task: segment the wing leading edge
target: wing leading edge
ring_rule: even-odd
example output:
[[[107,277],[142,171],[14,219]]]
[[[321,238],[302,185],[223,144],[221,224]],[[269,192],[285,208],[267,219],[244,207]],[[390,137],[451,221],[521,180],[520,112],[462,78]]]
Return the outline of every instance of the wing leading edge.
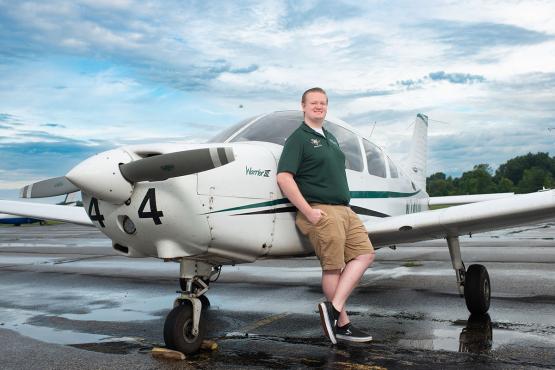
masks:
[[[92,222],[89,218],[84,208],[68,206],[36,203],[15,201],[10,201],[0,200],[0,212],[21,216],[66,222],[88,226],[94,226]]]
[[[504,198],[462,205],[441,209],[386,218],[376,222],[367,222],[366,227],[373,244],[380,246],[442,238],[449,236],[456,236],[512,227],[551,219],[555,219],[555,190],[548,190],[530,194],[516,195]]]
[[[514,196],[514,193],[501,193],[485,194],[463,195],[447,196],[429,197],[429,206],[446,206],[459,205],[471,203],[480,202],[498,199],[510,197]]]

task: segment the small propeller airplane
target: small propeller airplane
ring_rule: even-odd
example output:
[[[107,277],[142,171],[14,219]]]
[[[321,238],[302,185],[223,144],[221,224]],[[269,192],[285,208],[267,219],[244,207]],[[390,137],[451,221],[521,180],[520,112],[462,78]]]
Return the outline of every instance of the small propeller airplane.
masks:
[[[253,262],[259,259],[297,257],[315,254],[308,240],[297,231],[294,221],[296,210],[282,194],[276,182],[276,169],[285,140],[298,126],[303,118],[300,111],[279,111],[247,119],[225,130],[205,144],[158,144],[125,146],[98,154],[83,161],[64,176],[37,182],[21,189],[22,198],[51,197],[81,190],[84,208],[13,201],[0,201],[0,211],[37,218],[57,220],[96,227],[112,240],[113,248],[126,257],[152,257],[180,263],[180,293],[165,321],[164,336],[167,347],[186,353],[198,351],[205,334],[204,309],[210,304],[206,296],[210,283],[221,271],[222,266]],[[328,118],[323,125],[337,138],[346,156],[346,169],[351,195],[351,207],[361,217],[376,248],[417,241],[446,238],[459,291],[471,313],[486,313],[490,304],[490,280],[485,266],[475,264],[466,268],[461,258],[459,236],[531,223],[553,218],[555,209],[555,194],[553,190],[521,195],[511,193],[442,197],[429,197],[425,189],[428,118],[420,113],[415,121],[407,169],[400,168],[377,146],[340,119]],[[452,207],[430,210],[433,205],[448,205]]]

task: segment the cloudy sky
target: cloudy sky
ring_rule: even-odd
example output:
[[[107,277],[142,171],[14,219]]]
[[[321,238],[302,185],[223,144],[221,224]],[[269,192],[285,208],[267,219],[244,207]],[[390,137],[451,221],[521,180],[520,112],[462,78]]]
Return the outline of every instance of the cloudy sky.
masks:
[[[494,168],[515,155],[544,151],[554,155],[555,121],[555,1],[291,1],[139,1],[129,0],[15,1],[0,0],[0,198],[16,199],[18,188],[32,181],[62,175],[80,161],[97,152],[127,143],[173,141],[204,141],[224,127],[246,117],[274,110],[299,109],[299,95],[307,88],[318,85],[330,92],[330,113],[351,123],[399,160],[403,160],[410,138],[411,124],[419,111],[430,116],[429,173],[440,171],[457,176],[479,163],[490,163]]]

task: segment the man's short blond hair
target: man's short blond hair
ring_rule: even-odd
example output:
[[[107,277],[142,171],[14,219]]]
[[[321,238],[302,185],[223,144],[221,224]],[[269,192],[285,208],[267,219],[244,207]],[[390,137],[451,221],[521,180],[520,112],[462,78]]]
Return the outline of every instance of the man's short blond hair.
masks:
[[[305,91],[302,96],[301,103],[304,104],[306,100],[306,96],[310,93],[314,93],[315,92],[324,94],[326,96],[326,100],[328,101],[327,92],[326,94],[325,90],[319,87],[314,87]]]

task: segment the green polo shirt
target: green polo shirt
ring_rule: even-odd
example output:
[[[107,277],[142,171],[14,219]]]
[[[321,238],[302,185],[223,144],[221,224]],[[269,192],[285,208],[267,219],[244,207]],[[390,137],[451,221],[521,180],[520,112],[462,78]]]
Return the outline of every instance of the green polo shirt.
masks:
[[[325,137],[316,132],[303,122],[287,139],[278,164],[278,172],[288,172],[292,174],[304,198],[310,203],[338,204],[349,205],[350,195],[345,170],[345,157],[339,146],[336,138],[328,131],[324,129]]]

